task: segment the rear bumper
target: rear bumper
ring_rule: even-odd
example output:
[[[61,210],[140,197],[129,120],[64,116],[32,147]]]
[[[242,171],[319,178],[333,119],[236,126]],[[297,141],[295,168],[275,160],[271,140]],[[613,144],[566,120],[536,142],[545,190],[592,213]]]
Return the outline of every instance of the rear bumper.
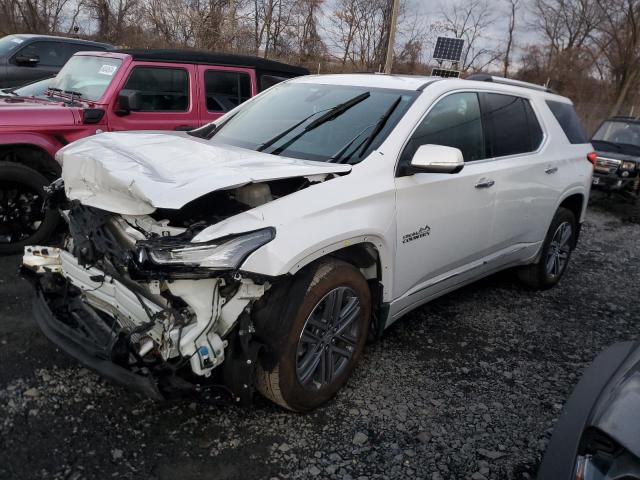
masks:
[[[111,361],[112,348],[113,342],[107,342],[101,346],[96,341],[96,337],[90,337],[79,328],[73,326],[57,317],[50,305],[50,301],[40,285],[40,280],[32,272],[23,270],[23,275],[33,283],[36,289],[36,293],[33,306],[33,316],[37,324],[46,337],[59,348],[82,364],[113,382],[158,401],[163,400],[164,396],[161,392],[154,377],[138,374]],[[87,311],[86,316],[82,317],[82,310],[76,310],[74,313],[78,322],[83,322],[88,325],[95,321]],[[83,305],[87,310],[92,308],[87,305]]]

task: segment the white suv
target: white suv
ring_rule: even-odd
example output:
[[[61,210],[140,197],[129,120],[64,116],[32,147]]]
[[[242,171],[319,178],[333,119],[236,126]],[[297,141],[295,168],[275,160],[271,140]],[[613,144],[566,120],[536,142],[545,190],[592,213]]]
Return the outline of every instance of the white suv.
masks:
[[[555,286],[565,271],[584,216],[592,177],[591,150],[570,101],[536,86],[489,77],[479,81],[361,74],[302,77],[277,85],[238,107],[214,123],[188,133],[129,132],[100,134],[71,144],[59,152],[66,198],[61,207],[70,224],[70,240],[64,249],[27,246],[23,262],[38,288],[34,314],[42,330],[52,341],[85,364],[112,379],[158,399],[195,385],[225,385],[237,402],[250,400],[255,389],[286,409],[309,411],[332,397],[346,381],[359,360],[368,337],[375,337],[406,313],[432,299],[499,270],[517,266],[521,279],[537,289]]]

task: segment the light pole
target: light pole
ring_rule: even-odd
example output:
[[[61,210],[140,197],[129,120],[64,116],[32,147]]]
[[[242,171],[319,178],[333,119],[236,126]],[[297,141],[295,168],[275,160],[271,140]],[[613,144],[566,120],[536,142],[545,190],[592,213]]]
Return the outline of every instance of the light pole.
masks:
[[[393,0],[392,12],[391,19],[391,23],[389,29],[389,34],[388,43],[385,66],[384,71],[385,74],[390,74],[392,70],[395,39],[395,36],[397,24],[397,20],[400,0]]]

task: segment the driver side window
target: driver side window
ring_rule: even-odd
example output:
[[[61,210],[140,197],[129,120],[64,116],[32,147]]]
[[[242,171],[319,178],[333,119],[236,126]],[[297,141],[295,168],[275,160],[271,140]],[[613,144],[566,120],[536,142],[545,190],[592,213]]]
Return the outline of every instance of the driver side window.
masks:
[[[403,154],[403,162],[409,162],[420,146],[430,144],[446,146],[457,148],[462,152],[465,162],[479,160],[486,158],[485,149],[485,141],[481,117],[478,95],[472,92],[462,92],[449,95],[437,102],[421,123],[412,136]]]

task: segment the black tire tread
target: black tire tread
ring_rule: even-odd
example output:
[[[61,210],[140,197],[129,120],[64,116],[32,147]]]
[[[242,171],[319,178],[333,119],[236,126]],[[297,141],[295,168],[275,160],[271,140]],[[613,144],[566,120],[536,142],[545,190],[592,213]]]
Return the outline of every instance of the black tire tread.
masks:
[[[281,380],[280,363],[278,362],[270,369],[264,368],[259,361],[256,370],[256,390],[269,400],[285,409],[296,412],[300,412],[309,410],[309,408],[301,407],[294,405],[286,399],[287,394],[281,390]],[[304,290],[306,294],[335,269],[339,267],[357,270],[354,266],[341,260],[333,259],[322,259],[315,264],[310,266],[311,271],[301,272],[301,276],[300,281],[306,282],[307,288]],[[310,278],[306,275],[310,273]]]
[[[0,181],[5,180],[9,180],[22,183],[38,189],[44,194],[43,188],[51,183],[42,173],[19,163],[4,161],[0,161]],[[17,253],[21,253],[25,245],[42,243],[48,240],[54,232],[57,226],[59,219],[58,211],[49,211],[45,216],[39,229],[30,237],[20,242],[8,244],[0,244],[0,255],[4,255]]]

